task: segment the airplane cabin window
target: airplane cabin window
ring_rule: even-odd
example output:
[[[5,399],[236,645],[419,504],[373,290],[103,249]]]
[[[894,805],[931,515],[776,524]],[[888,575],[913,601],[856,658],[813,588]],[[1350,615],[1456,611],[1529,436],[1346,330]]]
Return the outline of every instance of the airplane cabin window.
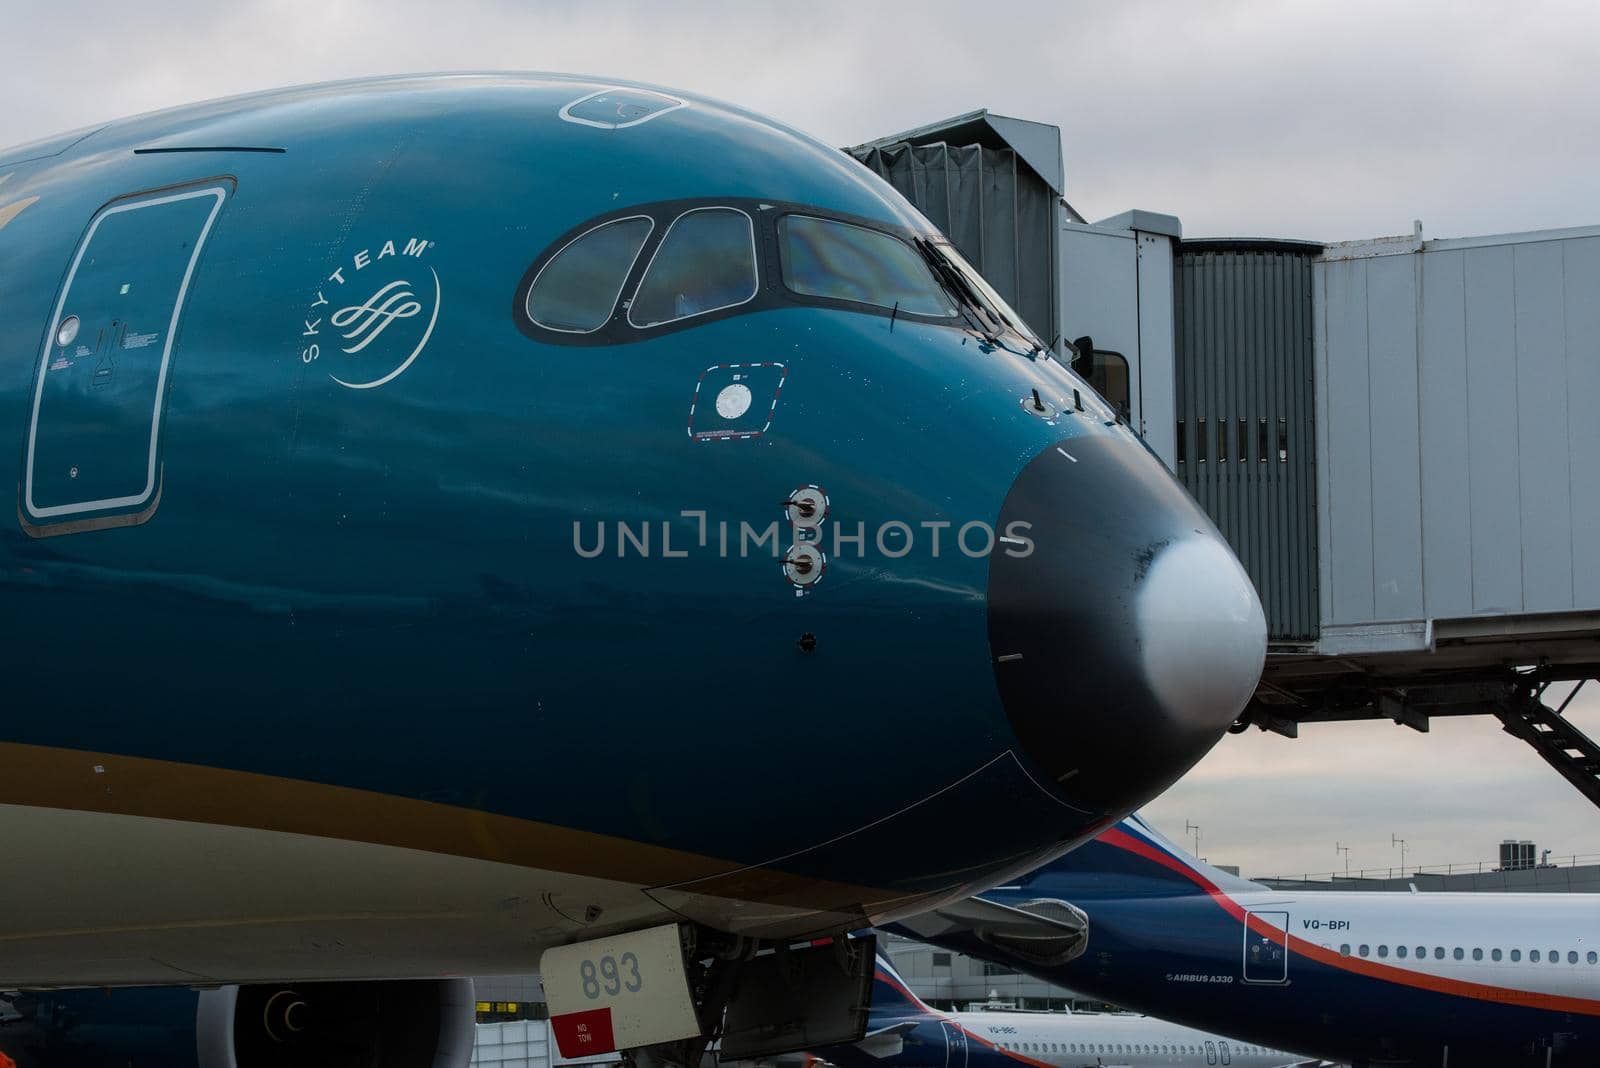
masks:
[[[1497,948],[1491,949],[1491,959],[1496,962],[1501,961],[1502,959],[1502,951]]]
[[[1362,957],[1369,957],[1369,946],[1365,944],[1359,945],[1359,955]]]
[[[1404,945],[1399,945],[1396,949],[1396,956],[1399,958],[1406,958],[1408,954],[1408,947]]]
[[[1536,963],[1541,961],[1541,954],[1539,950],[1531,950],[1529,953],[1529,961]]]
[[[1387,958],[1389,954],[1389,948],[1386,944],[1378,946],[1378,956],[1381,958]]]
[[[525,307],[530,320],[544,328],[566,333],[591,333],[609,321],[626,280],[655,223],[647,216],[636,216],[608,222],[573,239],[542,267],[527,295]]]
[[[1596,951],[1591,950],[1587,952],[1586,959],[1588,964],[1593,965],[1600,961],[1600,955],[1597,955]]]
[[[1445,951],[1444,947],[1434,947],[1434,958],[1437,960],[1442,960],[1445,956]]]
[[[1341,944],[1339,952],[1343,956],[1349,957],[1351,953],[1351,948],[1350,944]]]
[[[1553,964],[1559,963],[1560,957],[1559,951],[1555,950],[1550,950],[1548,954],[1548,961]]]
[[[1567,960],[1569,964],[1574,964],[1578,963],[1578,955],[1576,951],[1569,951],[1567,955]]]
[[[1510,952],[1510,960],[1513,962],[1519,962],[1521,959],[1521,951],[1518,949],[1512,949]]]
[[[1415,952],[1417,959],[1425,959],[1427,955],[1427,948],[1424,946],[1417,946]]]
[[[1455,960],[1459,961],[1464,959],[1464,951],[1462,947],[1455,947],[1452,955]]]
[[[734,208],[711,207],[689,210],[673,221],[655,252],[628,310],[628,322],[635,327],[655,326],[742,304],[753,299],[759,291],[753,226],[749,216]]]
[[[922,257],[904,242],[888,234],[847,223],[801,215],[786,215],[778,221],[780,259],[784,284],[797,294],[866,304],[910,314],[948,318],[958,314],[954,303],[936,280]]]
[[[1473,960],[1476,961],[1482,961],[1484,957],[1483,950],[1480,948],[1474,948],[1472,952]]]

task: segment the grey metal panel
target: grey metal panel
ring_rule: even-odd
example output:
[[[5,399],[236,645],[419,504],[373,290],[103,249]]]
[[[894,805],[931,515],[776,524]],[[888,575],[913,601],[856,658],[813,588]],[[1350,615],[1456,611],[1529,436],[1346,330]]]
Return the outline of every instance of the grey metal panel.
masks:
[[[1367,288],[1367,335],[1370,424],[1374,620],[1419,619],[1423,613],[1422,580],[1420,456],[1418,386],[1417,279],[1421,267],[1416,256],[1365,260]]]
[[[1564,241],[1565,344],[1569,392],[1568,451],[1574,461],[1569,467],[1574,575],[1572,592],[1577,605],[1600,605],[1600,416],[1595,413],[1600,401],[1600,283],[1600,238]]]
[[[1319,652],[1347,656],[1425,647],[1432,621],[1478,616],[1545,614],[1600,609],[1600,425],[1589,415],[1600,402],[1600,234],[1591,229],[1440,242],[1398,238],[1339,246],[1317,262],[1320,453],[1325,601]],[[1363,570],[1362,553],[1371,553],[1371,575]]]
[[[1097,348],[1135,357],[1139,346],[1139,309],[1132,298],[1138,291],[1137,236],[1130,232],[1115,232],[1078,224],[1063,224],[1059,246],[1061,291],[1060,329],[1068,339],[1092,333]]]
[[[1515,362],[1520,498],[1522,516],[1521,561],[1524,609],[1537,612],[1572,608],[1572,538],[1568,441],[1568,396],[1565,347],[1563,253],[1559,243],[1539,243],[1514,246]]]
[[[1138,374],[1136,423],[1148,446],[1171,467],[1174,463],[1174,323],[1172,318],[1174,277],[1173,242],[1166,236],[1142,232],[1136,234],[1137,253]]]
[[[1317,269],[1324,274],[1326,378],[1326,401],[1329,412],[1327,448],[1318,465],[1328,493],[1329,540],[1321,549],[1328,557],[1332,615],[1326,624],[1375,621],[1372,527],[1373,523],[1370,365],[1367,330],[1367,261],[1328,262]]]
[[[1446,252],[1425,257],[1421,310],[1420,401],[1423,535],[1425,598],[1430,617],[1460,617],[1472,613],[1473,554],[1470,536],[1469,439],[1464,272],[1464,252]]]
[[[1230,541],[1260,592],[1273,640],[1307,641],[1316,637],[1318,624],[1316,537],[1312,314],[1310,252],[1230,250],[1183,252],[1176,262],[1174,289],[1176,411],[1181,439],[1177,473]],[[1280,427],[1286,438],[1286,455],[1279,456]]]
[[[1522,611],[1520,483],[1517,428],[1517,376],[1511,372],[1515,346],[1512,248],[1503,246],[1470,249],[1464,252],[1465,311],[1468,400],[1467,417],[1471,431],[1468,456],[1474,612],[1517,612]]]

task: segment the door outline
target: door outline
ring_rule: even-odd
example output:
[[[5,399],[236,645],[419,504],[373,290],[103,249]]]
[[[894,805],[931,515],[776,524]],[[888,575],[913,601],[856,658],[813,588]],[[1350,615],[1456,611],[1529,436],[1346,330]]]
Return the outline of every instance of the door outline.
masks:
[[[958,1025],[948,1021],[941,1021],[946,1039],[946,1068],[968,1068],[968,1045],[966,1032]]]
[[[223,185],[208,185],[201,188],[143,199],[135,197],[98,211],[78,247],[56,303],[44,341],[37,372],[28,436],[24,483],[25,508],[30,518],[40,520],[145,505],[156,493],[160,426],[165,407],[167,379],[176,331],[198,259],[228,193]],[[80,266],[102,222],[113,215],[206,196],[216,199],[191,251],[167,327],[155,392],[149,439],[146,484],[140,494],[37,508],[33,498],[35,454],[39,415],[48,366],[67,301]]]
[[[1266,909],[1258,911],[1252,910],[1246,912],[1243,933],[1241,976],[1243,982],[1267,985],[1283,985],[1289,982],[1287,971],[1289,960],[1288,938],[1289,926],[1289,913],[1281,909]],[[1264,977],[1252,975],[1250,951],[1254,939],[1266,940],[1269,935],[1252,930],[1251,921],[1260,916],[1263,925],[1272,931],[1271,938],[1281,952],[1282,965],[1281,974]]]

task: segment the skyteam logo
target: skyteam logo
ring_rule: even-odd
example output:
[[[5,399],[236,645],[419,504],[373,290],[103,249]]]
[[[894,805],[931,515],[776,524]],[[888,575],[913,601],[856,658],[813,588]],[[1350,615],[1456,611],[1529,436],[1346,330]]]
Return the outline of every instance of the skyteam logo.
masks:
[[[441,302],[441,284],[437,272],[424,260],[435,242],[414,237],[401,242],[390,239],[352,254],[349,263],[338,266],[322,281],[302,323],[300,360],[307,365],[323,361],[333,382],[350,389],[363,390],[382,386],[402,375],[426,349],[438,319]]]

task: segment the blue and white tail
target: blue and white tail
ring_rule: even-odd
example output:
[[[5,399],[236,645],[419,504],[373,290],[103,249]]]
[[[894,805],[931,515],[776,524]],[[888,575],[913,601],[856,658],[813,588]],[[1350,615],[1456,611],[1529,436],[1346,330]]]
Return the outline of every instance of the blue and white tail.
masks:
[[[939,1014],[920,999],[899,974],[886,954],[881,951],[877,954],[868,1027],[869,1033],[879,1031],[894,1023],[920,1017],[936,1018]]]
[[[1210,893],[1214,891],[1241,892],[1265,889],[1259,884],[1242,879],[1201,861],[1172,843],[1136,814],[1105,831],[1095,839],[1025,876],[1021,881],[1024,888],[1078,903],[1099,899]]]

